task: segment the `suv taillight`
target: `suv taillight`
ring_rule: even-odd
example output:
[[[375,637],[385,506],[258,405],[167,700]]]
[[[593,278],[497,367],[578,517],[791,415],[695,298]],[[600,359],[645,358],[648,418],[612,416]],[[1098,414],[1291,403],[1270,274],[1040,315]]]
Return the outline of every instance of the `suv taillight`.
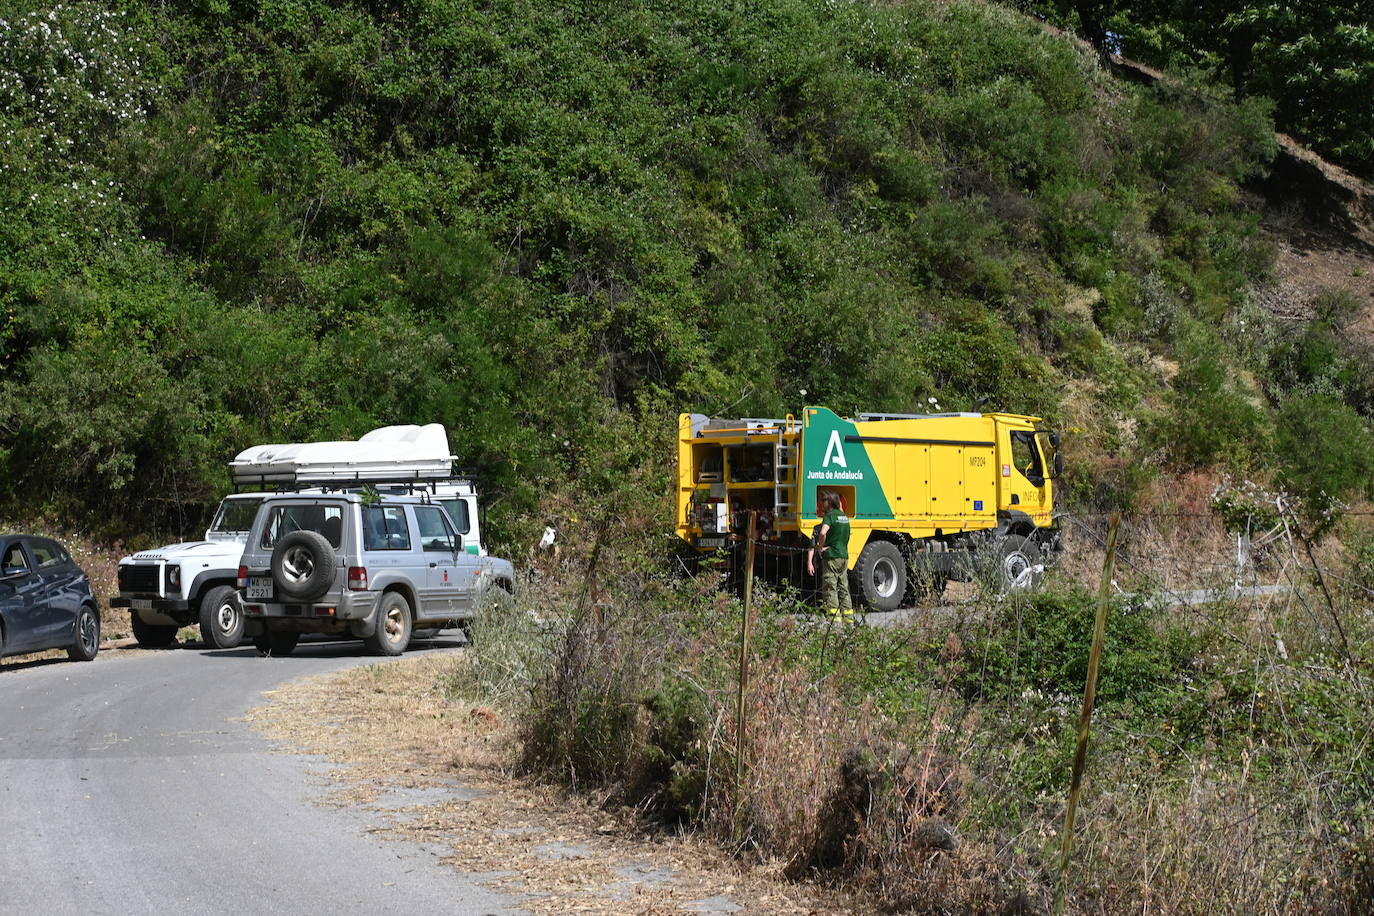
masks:
[[[246,565],[239,565],[237,573],[237,578],[236,587],[239,589],[246,589],[248,584],[248,569]]]
[[[368,573],[365,567],[349,567],[347,573],[348,589],[360,591],[368,589]]]

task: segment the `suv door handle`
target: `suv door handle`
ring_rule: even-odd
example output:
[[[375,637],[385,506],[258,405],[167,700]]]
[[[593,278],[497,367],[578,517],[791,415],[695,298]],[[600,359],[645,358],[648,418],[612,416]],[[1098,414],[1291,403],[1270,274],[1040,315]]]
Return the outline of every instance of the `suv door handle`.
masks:
[[[430,568],[436,568],[438,564],[436,563],[438,562],[430,562],[429,565]]]

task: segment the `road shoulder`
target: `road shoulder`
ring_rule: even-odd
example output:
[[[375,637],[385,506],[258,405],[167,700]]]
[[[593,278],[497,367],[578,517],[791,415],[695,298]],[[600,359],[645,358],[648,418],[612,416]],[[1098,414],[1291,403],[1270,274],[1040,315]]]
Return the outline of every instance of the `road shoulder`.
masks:
[[[368,813],[368,831],[379,840],[422,844],[443,864],[477,876],[493,890],[520,897],[520,906],[533,913],[748,913],[753,914],[846,913],[851,909],[829,891],[783,882],[780,862],[746,866],[705,840],[642,829],[629,810],[603,811],[596,801],[514,776],[517,745],[510,725],[488,708],[446,700],[440,685],[458,659],[449,655],[408,657],[400,661],[307,679],[267,693],[268,704],[251,711],[246,718],[282,750],[321,756],[330,764],[317,801]]]

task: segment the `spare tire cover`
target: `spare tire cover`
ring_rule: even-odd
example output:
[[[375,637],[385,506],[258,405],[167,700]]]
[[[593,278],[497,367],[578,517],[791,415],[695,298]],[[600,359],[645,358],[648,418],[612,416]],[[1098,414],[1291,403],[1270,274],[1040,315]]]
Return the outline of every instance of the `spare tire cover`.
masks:
[[[302,530],[286,534],[274,548],[271,561],[272,576],[277,590],[285,598],[303,601],[313,599],[325,593],[333,585],[337,572],[335,551],[327,539],[317,532]]]

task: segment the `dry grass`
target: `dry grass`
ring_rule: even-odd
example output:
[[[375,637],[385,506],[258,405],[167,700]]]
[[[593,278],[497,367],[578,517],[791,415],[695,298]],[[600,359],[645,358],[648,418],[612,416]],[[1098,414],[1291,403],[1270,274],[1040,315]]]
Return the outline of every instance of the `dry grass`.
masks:
[[[332,763],[325,803],[363,808],[376,814],[378,838],[446,844],[452,851],[443,861],[467,873],[497,873],[487,881],[494,889],[521,896],[520,906],[535,913],[687,913],[692,902],[723,894],[750,914],[846,913],[854,910],[835,894],[781,881],[777,862],[748,867],[705,840],[645,831],[630,809],[604,810],[592,800],[514,777],[511,770],[519,750],[512,726],[487,707],[445,699],[440,685],[461,658],[425,656],[313,679],[269,692],[269,704],[250,713],[247,719],[285,749],[324,756]],[[395,810],[378,803],[389,788],[452,789],[454,798]]]

